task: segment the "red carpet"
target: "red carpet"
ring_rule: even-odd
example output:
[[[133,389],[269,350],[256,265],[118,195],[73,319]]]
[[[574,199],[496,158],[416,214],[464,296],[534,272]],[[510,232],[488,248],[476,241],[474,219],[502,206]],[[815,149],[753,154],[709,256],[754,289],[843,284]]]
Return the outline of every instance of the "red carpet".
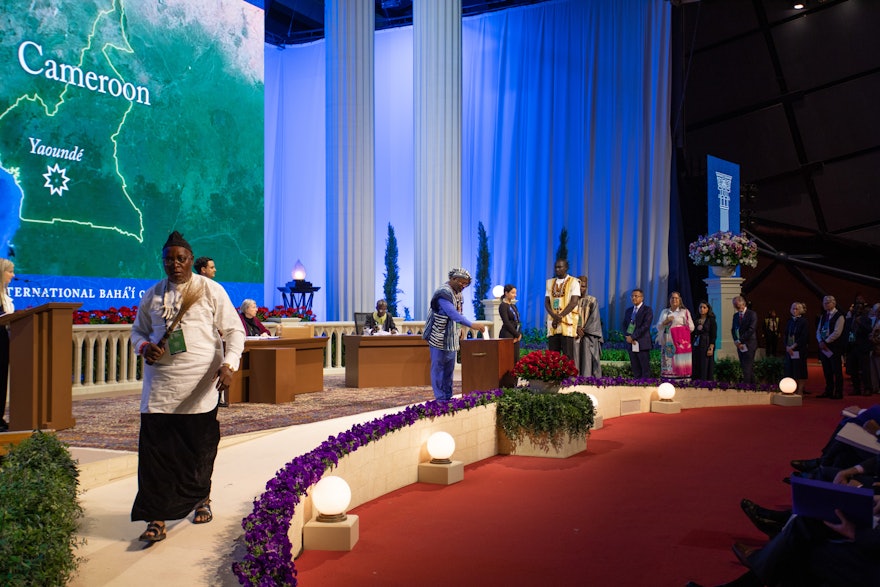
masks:
[[[590,437],[587,452],[565,460],[497,456],[465,468],[465,481],[448,487],[415,484],[351,511],[360,516],[360,541],[351,553],[305,552],[297,561],[300,585],[571,585],[682,586],[690,579],[709,585],[733,578],[742,572],[729,548],[736,539],[758,544],[764,539],[741,512],[738,501],[746,496],[768,507],[787,506],[791,489],[780,480],[790,472],[789,459],[815,457],[839,418],[840,410],[861,397],[836,402],[808,396],[801,409],[770,406],[689,410],[677,415],[641,414],[612,419]],[[819,376],[808,389],[821,390]]]

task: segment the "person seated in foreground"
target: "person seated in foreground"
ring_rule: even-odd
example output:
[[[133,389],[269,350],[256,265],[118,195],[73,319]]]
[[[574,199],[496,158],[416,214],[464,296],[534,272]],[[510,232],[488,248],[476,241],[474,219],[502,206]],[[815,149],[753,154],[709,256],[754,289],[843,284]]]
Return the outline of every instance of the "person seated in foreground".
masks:
[[[267,328],[256,318],[257,310],[257,305],[254,299],[245,299],[241,304],[239,310],[239,315],[247,337],[269,337],[271,335]]]
[[[791,461],[791,466],[798,472],[798,476],[817,479],[832,480],[839,470],[852,467],[873,456],[872,453],[837,440],[836,435],[846,424],[851,422],[860,426],[872,434],[880,433],[880,403],[865,409],[861,409],[857,406],[851,406],[843,410],[844,416],[835,428],[818,458],[808,459],[796,459]],[[856,414],[851,416],[846,414]]]
[[[733,549],[740,562],[749,569],[745,574],[718,587],[755,587],[775,585],[808,586],[835,586],[880,585],[880,528],[858,528],[837,509],[838,523],[791,515],[762,549],[752,549],[736,542]],[[840,471],[833,482],[840,484],[863,486],[863,476],[873,479],[878,470],[878,458],[874,457],[856,466]],[[788,514],[759,508],[764,516],[778,515],[779,519]],[[880,496],[874,496],[874,516],[880,515]],[[697,583],[689,582],[686,587],[701,587]],[[744,504],[743,511],[749,512]]]
[[[372,314],[368,315],[364,326],[365,332],[374,333],[381,331],[386,333],[395,334],[398,332],[394,323],[393,319],[387,311],[388,306],[386,300],[381,299],[376,302],[376,309]]]

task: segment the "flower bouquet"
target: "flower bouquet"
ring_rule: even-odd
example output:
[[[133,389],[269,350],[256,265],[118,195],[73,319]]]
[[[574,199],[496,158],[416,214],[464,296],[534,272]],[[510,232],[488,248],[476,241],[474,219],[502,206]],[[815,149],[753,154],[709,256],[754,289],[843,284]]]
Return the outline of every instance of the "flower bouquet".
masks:
[[[304,322],[316,321],[316,318],[311,309],[307,309],[304,307],[293,308],[279,305],[270,310],[266,307],[258,307],[256,316],[260,321],[264,322],[271,318],[298,318]]]
[[[137,314],[138,306],[126,307],[124,306],[119,308],[111,307],[106,310],[86,310],[73,312],[73,324],[132,324]]]
[[[757,244],[744,234],[736,235],[730,232],[717,232],[706,236],[701,236],[694,242],[689,244],[689,256],[695,265],[734,267],[738,265],[757,267]]]
[[[563,380],[577,375],[578,371],[573,361],[565,355],[555,351],[542,350],[528,353],[515,364],[513,374],[524,379],[542,381],[557,385]]]

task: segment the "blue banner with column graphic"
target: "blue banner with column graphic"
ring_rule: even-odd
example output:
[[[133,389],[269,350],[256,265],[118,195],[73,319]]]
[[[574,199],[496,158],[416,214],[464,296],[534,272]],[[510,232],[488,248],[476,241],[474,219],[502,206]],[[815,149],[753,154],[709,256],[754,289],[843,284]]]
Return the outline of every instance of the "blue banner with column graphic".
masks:
[[[707,154],[708,234],[721,231],[740,234],[740,165],[712,156]]]
[[[707,163],[708,235],[717,232],[731,232],[737,234],[741,233],[740,222],[740,165],[707,154]],[[734,276],[740,277],[740,267],[737,266]]]

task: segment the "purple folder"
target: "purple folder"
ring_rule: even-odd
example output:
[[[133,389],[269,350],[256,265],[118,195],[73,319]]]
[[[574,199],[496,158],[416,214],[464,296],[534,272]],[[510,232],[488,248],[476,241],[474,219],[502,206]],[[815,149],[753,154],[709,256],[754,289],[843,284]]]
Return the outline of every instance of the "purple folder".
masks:
[[[873,488],[860,488],[823,481],[791,476],[793,514],[820,519],[836,523],[840,522],[835,513],[835,509],[840,510],[847,519],[851,521],[858,527],[873,527]]]

